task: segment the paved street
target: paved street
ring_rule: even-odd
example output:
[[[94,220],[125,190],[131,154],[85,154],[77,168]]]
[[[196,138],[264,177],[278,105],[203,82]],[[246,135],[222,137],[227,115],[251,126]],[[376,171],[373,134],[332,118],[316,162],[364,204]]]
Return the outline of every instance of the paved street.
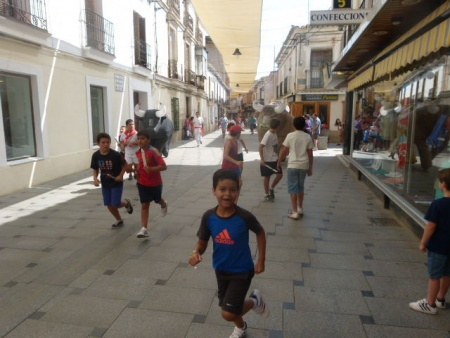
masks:
[[[201,264],[195,269],[187,264],[188,257],[197,240],[195,235],[203,212],[216,204],[211,191],[212,172],[220,167],[223,141],[219,131],[206,136],[201,147],[197,148],[194,141],[176,142],[167,159],[168,170],[163,173],[164,197],[169,203],[169,214],[162,219],[158,206],[150,206],[149,239],[137,239],[136,234],[140,228],[140,209],[135,181],[126,181],[124,197],[130,198],[136,206],[132,216],[124,212],[125,226],[118,230],[110,230],[113,219],[102,204],[101,191],[93,186],[89,170],[0,198],[0,337],[14,338],[33,337],[147,337],[228,338],[234,327],[222,319],[217,305],[215,277],[211,265],[211,243]],[[314,175],[307,178],[303,219],[296,221],[287,218],[290,205],[285,176],[278,186],[274,203],[263,202],[262,180],[259,173],[258,137],[246,131],[242,136],[251,151],[245,157],[242,193],[238,203],[255,214],[268,233],[266,271],[254,278],[252,288],[260,288],[270,307],[271,315],[267,321],[250,312],[246,317],[249,338],[340,337],[450,337],[450,309],[440,310],[435,317],[409,310],[408,303],[425,297],[427,285],[426,256],[418,251],[418,240],[355,176],[338,155],[342,150],[336,147],[314,152]],[[257,248],[252,234],[252,249]]]

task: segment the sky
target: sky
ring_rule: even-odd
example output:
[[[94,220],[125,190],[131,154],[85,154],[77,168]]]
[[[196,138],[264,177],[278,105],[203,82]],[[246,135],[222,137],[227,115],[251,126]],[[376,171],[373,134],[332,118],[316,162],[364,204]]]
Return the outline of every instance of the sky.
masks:
[[[263,7],[261,29],[261,38],[260,61],[258,66],[256,79],[266,76],[275,69],[274,60],[287,36],[292,26],[302,26],[309,23],[309,17],[308,10],[330,10],[332,7],[332,0],[263,0]]]

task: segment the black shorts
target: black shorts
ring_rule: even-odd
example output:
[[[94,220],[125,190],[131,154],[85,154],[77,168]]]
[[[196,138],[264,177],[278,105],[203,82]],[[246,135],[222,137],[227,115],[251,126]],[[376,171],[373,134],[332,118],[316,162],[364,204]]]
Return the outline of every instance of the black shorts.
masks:
[[[265,164],[276,170],[278,170],[278,173],[277,173],[270,169],[262,165],[260,165],[260,170],[261,176],[265,177],[269,177],[274,174],[282,174],[282,169],[277,169],[277,162],[265,162]]]
[[[218,287],[218,291],[219,305],[223,311],[229,312],[238,315],[242,314],[244,303],[254,275],[254,271],[243,273],[233,273],[215,270]]]
[[[140,203],[149,203],[153,201],[158,204],[161,200],[162,190],[162,185],[159,186],[149,187],[138,183],[137,185],[140,199]]]
[[[240,161],[244,161],[243,153],[238,153],[237,156],[237,160]]]

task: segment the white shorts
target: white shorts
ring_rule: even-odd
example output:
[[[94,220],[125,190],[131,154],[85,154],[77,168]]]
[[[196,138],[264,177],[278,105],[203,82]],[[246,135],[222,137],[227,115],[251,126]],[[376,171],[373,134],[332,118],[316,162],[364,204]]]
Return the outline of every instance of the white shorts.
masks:
[[[137,157],[136,153],[125,153],[125,159],[128,164],[138,164],[139,162],[138,158]]]

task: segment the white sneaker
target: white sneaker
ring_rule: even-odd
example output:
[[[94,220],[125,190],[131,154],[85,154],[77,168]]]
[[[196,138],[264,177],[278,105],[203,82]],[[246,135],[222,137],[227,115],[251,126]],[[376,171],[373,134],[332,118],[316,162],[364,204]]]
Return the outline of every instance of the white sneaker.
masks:
[[[288,217],[292,219],[297,220],[299,219],[299,214],[296,212],[290,212],[288,215]]]
[[[303,209],[299,207],[298,208],[298,212],[297,212],[301,217],[303,214]]]
[[[445,309],[446,307],[446,303],[445,299],[441,300],[443,301],[436,299],[436,307],[438,308]]]
[[[149,234],[147,229],[143,227],[142,227],[140,231],[138,232],[137,237],[138,238],[150,237],[149,236]]]
[[[254,289],[254,290],[250,296],[250,298],[254,299],[256,304],[255,305],[253,309],[253,310],[264,318],[268,318],[270,314],[269,308],[268,307],[264,301],[261,295],[261,293],[258,289]]]
[[[165,207],[161,207],[161,213],[162,217],[166,216],[167,215],[168,207],[168,203],[166,200],[166,204]]]
[[[233,332],[230,336],[229,338],[242,338],[246,337],[246,334],[247,324],[248,323],[244,322],[244,328],[240,329],[242,328],[235,327]]]
[[[410,308],[416,311],[422,312],[424,313],[436,315],[437,311],[436,307],[433,307],[429,305],[426,299],[421,299],[421,300],[414,302],[409,303]]]

